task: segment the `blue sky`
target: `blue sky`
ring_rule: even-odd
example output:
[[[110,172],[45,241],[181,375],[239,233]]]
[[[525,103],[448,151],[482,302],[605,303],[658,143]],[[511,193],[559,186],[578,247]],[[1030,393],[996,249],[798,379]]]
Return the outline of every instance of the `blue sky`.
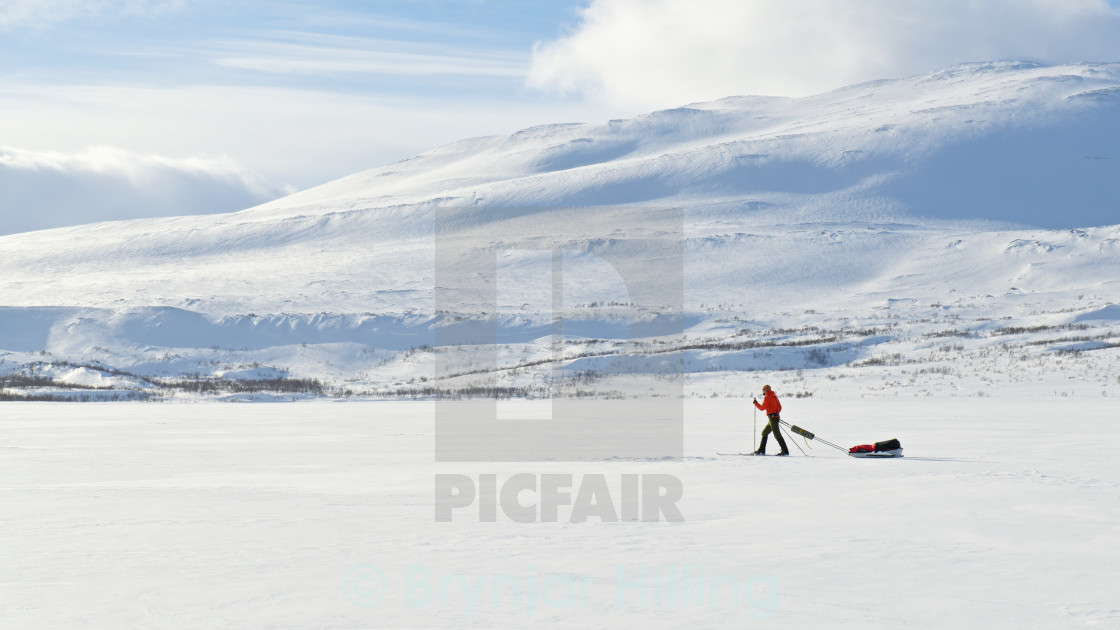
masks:
[[[860,81],[925,72],[958,62],[1014,58],[1048,62],[1120,60],[1120,14],[1105,0],[914,0],[623,0],[537,1],[489,0],[404,0],[391,2],[207,0],[0,0],[0,233],[108,219],[235,210],[466,137],[511,132],[534,124],[604,120],[734,94],[804,95]]]
[[[577,22],[576,3],[416,0],[403,2],[183,1],[135,0],[115,3],[72,0],[0,1],[0,106],[25,117],[23,125],[0,124],[0,144],[36,150],[77,151],[89,145],[108,145],[181,157],[202,153],[234,156],[279,185],[301,188],[463,137],[507,131],[570,111],[585,114],[578,100],[546,96],[524,86],[533,42],[559,35]],[[365,144],[366,150],[345,149],[338,165],[312,139],[318,134],[331,144],[343,119],[356,128],[350,140]],[[240,155],[254,152],[241,138],[268,153],[303,146],[310,154],[290,161]],[[193,147],[185,136],[213,142]],[[369,127],[381,123],[387,127],[376,135]]]
[[[558,36],[577,22],[576,2],[414,0],[399,2],[196,1],[140,1],[111,3],[37,0],[38,8],[8,16],[0,51],[7,77],[37,79],[60,83],[116,82],[165,85],[200,83],[247,86],[281,86],[349,92],[436,96],[516,97],[533,42]],[[305,68],[282,65],[300,60],[309,65]],[[319,73],[312,62],[322,61]],[[264,61],[277,65],[270,70]]]

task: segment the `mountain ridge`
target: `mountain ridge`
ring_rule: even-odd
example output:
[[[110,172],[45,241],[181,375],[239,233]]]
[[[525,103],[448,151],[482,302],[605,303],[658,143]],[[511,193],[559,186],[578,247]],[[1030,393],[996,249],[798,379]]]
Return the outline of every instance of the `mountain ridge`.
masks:
[[[0,237],[0,289],[8,306],[159,304],[187,307],[208,302],[221,313],[288,310],[360,312],[393,309],[391,301],[335,300],[330,294],[430,289],[432,234],[437,213],[454,213],[460,226],[500,226],[510,219],[572,208],[569,218],[613,207],[636,229],[642,217],[621,210],[681,208],[690,238],[803,225],[877,225],[949,226],[967,216],[966,230],[1012,229],[1004,210],[1077,224],[1120,223],[1120,64],[1080,64],[1053,67],[1011,62],[964,65],[908,79],[877,81],[805,98],[733,97],[599,125],[565,124],[539,126],[510,135],[468,139],[237,213],[124,221]],[[280,295],[295,290],[305,294],[303,299],[242,300],[238,294]],[[277,273],[279,260],[305,262],[294,276]],[[203,275],[193,284],[180,273],[185,267]],[[331,287],[315,300],[315,284]],[[402,312],[423,304],[397,304]],[[1061,137],[1071,127],[1081,135]]]
[[[1052,123],[1055,113],[1080,114],[1084,109],[1078,100],[1101,99],[1111,113],[1120,90],[1120,67],[1116,64],[1081,64],[1053,67],[1019,63],[967,65],[909,79],[873,82],[801,99],[739,97],[656,112],[638,118],[597,125],[565,124],[536,127],[510,135],[468,139],[390,165],[350,176],[314,190],[310,198],[326,193],[370,203],[431,201],[407,197],[410,176],[414,191],[439,190],[439,198],[463,205],[600,205],[685,201],[693,190],[713,198],[712,186],[727,186],[735,177],[713,178],[737,167],[721,157],[760,162],[753,167],[782,166],[783,158],[808,156],[807,165],[829,167],[796,174],[813,183],[847,165],[874,167],[859,152],[877,151],[901,158],[886,174],[929,151],[997,125]],[[661,150],[682,129],[687,141],[714,154],[708,161],[696,161],[687,142],[674,153]],[[1116,133],[1114,123],[1079,139],[1108,153]],[[861,133],[826,138],[821,146],[805,145],[822,125],[835,136],[839,122]],[[761,192],[784,192],[774,181],[782,172],[757,172]],[[584,182],[565,182],[575,171],[608,168],[608,172]],[[625,184],[637,180],[653,184],[655,190],[626,195]],[[262,207],[261,211],[290,208],[305,197],[298,195]],[[760,134],[748,123],[756,118],[778,119],[781,125],[753,123],[767,133]],[[885,106],[873,104],[884,92],[902,92]],[[679,164],[663,164],[651,173],[644,162],[675,159]],[[897,141],[901,124],[911,125],[913,138]],[[848,174],[859,184],[859,175],[884,174],[882,167]],[[772,108],[799,105],[783,118]],[[736,143],[767,149],[734,152]],[[733,103],[752,105],[747,117],[744,107],[726,110]],[[922,100],[930,90],[938,97],[929,103]],[[726,133],[731,123],[738,125],[738,135]],[[775,139],[788,145],[774,152]],[[1110,223],[1090,221],[1078,227]],[[751,174],[751,164],[738,170]],[[751,194],[740,187],[731,192]],[[872,100],[872,108],[858,102]]]

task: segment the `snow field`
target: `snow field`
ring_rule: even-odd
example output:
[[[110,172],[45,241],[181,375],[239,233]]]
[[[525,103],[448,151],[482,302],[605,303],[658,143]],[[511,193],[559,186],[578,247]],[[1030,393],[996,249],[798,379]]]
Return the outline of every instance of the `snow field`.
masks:
[[[724,627],[1049,628],[1110,627],[1120,621],[1111,574],[1120,557],[1116,541],[1120,493],[1113,402],[1040,397],[1017,399],[784,400],[784,418],[843,446],[899,437],[907,457],[896,461],[855,460],[813,442],[812,457],[767,458],[717,457],[715,451],[750,450],[751,414],[745,401],[688,401],[686,409],[685,458],[680,461],[433,463],[432,402],[304,403],[281,405],[7,404],[0,425],[3,531],[0,625],[7,627],[511,627]],[[556,523],[479,522],[476,507],[457,510],[451,524],[433,521],[433,479],[435,474],[496,474],[500,482],[518,473],[587,475],[668,474],[681,479],[683,523],[569,523],[563,506]],[[540,413],[541,403],[519,402],[528,417]]]
[[[1120,64],[967,64],[923,77],[861,85],[806,99],[731,98],[599,125],[548,125],[505,137],[471,139],[238,213],[93,225],[0,237],[0,397],[56,396],[74,400],[142,397],[182,403],[2,404],[0,415],[0,628],[490,627],[1061,628],[1120,626],[1115,581],[1120,489],[1115,399],[1120,395],[1120,229],[1117,224]],[[435,464],[433,398],[483,391],[524,398],[564,391],[611,398],[659,395],[658,377],[682,384],[686,406],[683,460]],[[683,523],[571,521],[562,506],[557,522],[481,522],[473,505],[435,522],[434,478],[438,475],[569,475],[579,487],[601,474],[621,494],[627,475],[671,475],[681,482]],[[684,334],[629,339],[609,310],[619,303],[656,318],[661,302],[634,304],[621,271],[659,260],[641,240],[671,234],[680,241]],[[746,402],[766,382],[782,396],[787,420],[845,446],[898,437],[908,457],[897,461],[854,460],[821,445],[788,458],[716,457],[715,452],[750,450],[752,413]],[[500,305],[481,313],[478,303],[437,304],[442,246],[497,255]],[[548,414],[544,400],[502,400],[501,419],[516,423]],[[553,255],[566,260],[560,313],[554,313]],[[495,324],[497,347],[471,347],[471,331]],[[550,345],[553,314],[571,324],[561,347]],[[306,400],[295,404],[217,405],[207,401]],[[462,371],[438,372],[448,356]]]

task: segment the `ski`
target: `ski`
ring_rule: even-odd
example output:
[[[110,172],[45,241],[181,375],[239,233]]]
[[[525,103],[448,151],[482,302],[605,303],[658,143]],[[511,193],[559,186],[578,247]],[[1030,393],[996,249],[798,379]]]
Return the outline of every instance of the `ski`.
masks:
[[[747,453],[741,453],[743,452],[735,453],[723,453],[717,452],[716,455],[725,456],[780,456],[777,454],[771,454]],[[784,456],[789,456],[788,454]]]

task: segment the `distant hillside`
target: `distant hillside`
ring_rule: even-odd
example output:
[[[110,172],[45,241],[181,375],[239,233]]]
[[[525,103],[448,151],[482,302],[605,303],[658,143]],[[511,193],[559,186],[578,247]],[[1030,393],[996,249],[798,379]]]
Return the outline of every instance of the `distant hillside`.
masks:
[[[868,329],[890,342],[879,320],[909,321],[906,335],[937,333],[921,322],[950,322],[961,335],[996,329],[1059,330],[1120,301],[1120,79],[1120,63],[1048,67],[1019,63],[968,64],[909,79],[874,82],[802,99],[734,97],[602,124],[559,124],[532,128],[509,136],[469,139],[237,213],[99,224],[0,237],[0,360],[0,373],[45,356],[64,357],[67,364],[116,366],[151,374],[289,374],[380,383],[423,368],[404,360],[419,347],[469,340],[475,320],[496,326],[504,343],[529,343],[549,335],[552,315],[580,321],[579,337],[617,339],[627,335],[602,305],[623,305],[656,322],[666,305],[635,293],[624,269],[663,273],[664,255],[643,247],[640,239],[678,240],[679,268],[664,279],[682,285],[675,321],[693,331],[716,330],[710,350],[747,349],[718,340],[750,330],[814,327],[849,331],[827,343],[778,346],[819,350],[817,368],[867,359],[872,345],[853,340]],[[480,285],[500,283],[497,308],[481,314],[476,304],[439,303],[436,260],[461,251],[483,252],[502,267]],[[806,363],[801,349],[779,361],[690,357],[689,371],[786,368]],[[1112,349],[1111,316],[1080,342]],[[563,267],[563,301],[552,286]]]

